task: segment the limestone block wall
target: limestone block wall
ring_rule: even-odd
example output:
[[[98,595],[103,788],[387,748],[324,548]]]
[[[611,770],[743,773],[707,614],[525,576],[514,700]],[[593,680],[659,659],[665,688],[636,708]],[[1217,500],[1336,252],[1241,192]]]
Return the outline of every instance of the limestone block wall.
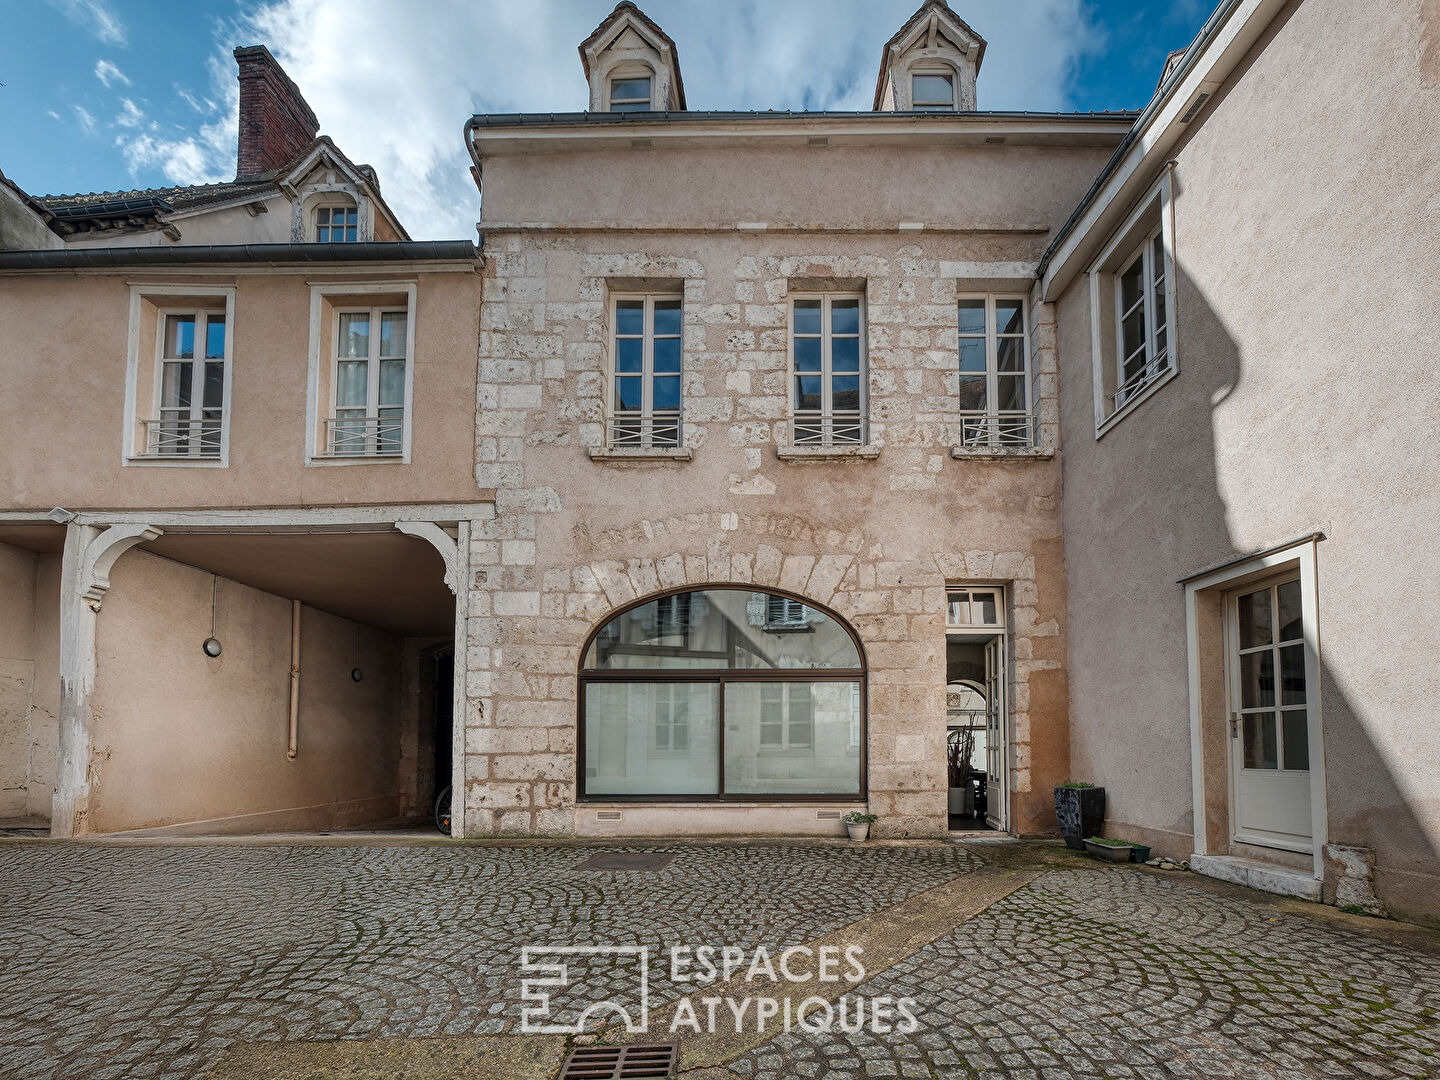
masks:
[[[1031,358],[1042,415],[1041,453],[1022,459],[957,461],[956,296],[985,289],[969,277],[977,258],[1010,263],[1032,257],[1034,239],[941,237],[924,244],[893,234],[856,237],[644,234],[518,233],[489,235],[480,353],[477,482],[495,490],[495,518],[472,531],[465,760],[467,833],[570,834],[576,823],[576,678],[583,642],[616,608],[660,590],[730,583],[775,587],[829,606],[857,629],[868,659],[868,799],[884,835],[932,835],[945,831],[945,595],[947,583],[980,582],[1006,584],[1010,607],[1013,825],[1021,833],[1051,829],[1049,784],[1065,778],[1068,747],[1053,324],[1048,308],[1031,305]],[[788,443],[788,293],[821,289],[858,291],[867,299],[870,439],[879,456],[800,464],[780,458]],[[593,461],[589,451],[604,444],[609,296],[643,289],[684,294],[684,441],[690,460]],[[1027,294],[1024,278],[992,291]]]

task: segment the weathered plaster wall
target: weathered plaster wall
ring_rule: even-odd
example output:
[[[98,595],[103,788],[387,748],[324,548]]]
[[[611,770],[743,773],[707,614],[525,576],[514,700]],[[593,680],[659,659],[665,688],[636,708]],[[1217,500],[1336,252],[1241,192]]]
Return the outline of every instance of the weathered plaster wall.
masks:
[[[870,803],[887,835],[934,835],[945,830],[945,586],[948,581],[999,581],[1012,588],[1015,827],[1029,833],[1054,827],[1048,786],[1065,775],[1068,753],[1057,460],[953,461],[957,259],[1023,259],[1029,240],[1009,238],[911,240],[894,234],[849,238],[648,233],[642,236],[504,234],[490,237],[481,366],[478,482],[496,488],[496,517],[473,532],[468,662],[470,702],[466,721],[467,831],[557,834],[594,830],[593,814],[575,810],[576,674],[584,638],[615,608],[660,589],[723,583],[777,586],[831,607],[855,626],[867,652]],[[787,297],[792,281],[860,280],[868,299],[872,442],[882,447],[878,460],[796,464],[779,461],[776,446],[786,443]],[[683,279],[686,461],[644,464],[591,461],[586,449],[603,444],[608,290],[655,279]],[[1042,396],[1055,392],[1050,312],[1040,307],[1034,314],[1033,354]],[[732,819],[676,809],[664,821],[670,831],[724,831]],[[834,824],[766,810],[754,817],[766,829],[834,831]]]
[[[976,227],[1054,227],[1066,218],[1125,131],[1121,123],[1112,138],[1097,137],[1091,146],[959,146],[947,139],[923,140],[901,134],[888,143],[849,145],[806,146],[806,130],[797,127],[792,139],[658,147],[651,149],[623,146],[575,152],[541,152],[542,146],[527,146],[527,153],[493,153],[484,157],[485,221],[493,224],[539,222],[560,226],[641,224],[660,227],[733,226],[738,222],[854,229],[892,229],[901,221]],[[1036,257],[1044,246],[1044,236],[1034,238]],[[980,246],[971,257],[986,258]],[[903,156],[904,168],[893,166]]]
[[[1432,527],[1440,508],[1432,473],[1440,454],[1440,395],[1434,379],[1434,252],[1440,249],[1440,143],[1421,134],[1440,129],[1440,95],[1424,72],[1419,0],[1378,6],[1360,20],[1344,0],[1311,0],[1288,9],[1175,157],[1179,377],[1098,442],[1094,439],[1087,295],[1078,281],[1057,307],[1066,448],[1065,509],[1074,772],[1108,787],[1112,822],[1144,826],[1169,854],[1190,850],[1190,770],[1183,598],[1176,579],[1220,561],[1323,529],[1328,538],[1318,548],[1321,653],[1330,840],[1375,850],[1377,887],[1396,910],[1439,915],[1440,783],[1432,764],[1440,753],[1432,712],[1440,681],[1430,657],[1440,618]]]
[[[23,250],[57,248],[63,245],[61,238],[49,228],[7,183],[0,183],[0,250]]]
[[[97,624],[89,828],[98,833],[206,820],[206,831],[261,831],[289,828],[322,828],[395,817],[413,777],[401,776],[402,706],[402,642],[392,636],[308,607],[302,609],[298,757],[287,759],[291,601],[221,578],[215,595],[216,635],[224,647],[219,659],[206,658],[199,645],[211,633],[212,575],[135,550],[117,561]],[[356,666],[363,672],[360,683],[350,677]]]
[[[54,780],[59,685],[58,664],[58,557],[0,544],[0,818],[48,819]]]
[[[5,365],[11,388],[0,403],[0,425],[13,434],[0,461],[0,506],[6,509],[220,507],[291,506],[474,501],[478,497],[472,467],[476,368],[474,346],[479,321],[480,279],[476,273],[422,273],[418,275],[412,461],[305,467],[310,284],[338,277],[318,271],[213,277],[130,271],[109,275],[6,276],[0,289],[0,340],[7,341],[7,356],[26,357],[26,363]],[[131,281],[228,283],[236,287],[229,468],[124,466],[123,439],[134,418],[124,414]],[[380,270],[348,280],[391,281],[417,277],[413,272]]]

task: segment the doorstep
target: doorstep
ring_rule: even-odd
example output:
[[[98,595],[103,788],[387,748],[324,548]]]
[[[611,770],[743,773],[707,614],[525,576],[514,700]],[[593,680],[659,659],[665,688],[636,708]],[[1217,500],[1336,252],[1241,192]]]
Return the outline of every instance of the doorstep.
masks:
[[[1192,854],[1188,860],[1192,871],[1225,881],[1263,891],[1318,902],[1322,900],[1322,882],[1310,875],[1292,868],[1236,856]]]

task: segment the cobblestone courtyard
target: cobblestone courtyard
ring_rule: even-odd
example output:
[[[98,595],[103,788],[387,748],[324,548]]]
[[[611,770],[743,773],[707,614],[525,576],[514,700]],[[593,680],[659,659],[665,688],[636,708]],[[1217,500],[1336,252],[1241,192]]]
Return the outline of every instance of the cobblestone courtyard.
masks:
[[[866,943],[867,979],[846,994],[913,998],[918,1029],[908,1034],[812,1034],[769,1029],[693,1049],[681,1029],[681,1075],[779,1080],[790,1077],[1120,1078],[1425,1077],[1440,1075],[1440,937],[1241,891],[1182,874],[1100,865],[1051,846],[727,844],[643,848],[674,856],[659,870],[595,871],[581,867],[596,847],[393,842],[122,844],[0,842],[0,1077],[20,1079],[149,1077],[552,1077],[568,1045],[562,1037],[521,1034],[520,948],[527,945],[647,945],[661,955],[677,944],[783,948],[822,941]],[[650,965],[651,1041],[666,1041],[676,999],[699,990],[670,981],[667,958]],[[553,1016],[568,1020],[596,994],[634,995],[623,966],[555,995]]]

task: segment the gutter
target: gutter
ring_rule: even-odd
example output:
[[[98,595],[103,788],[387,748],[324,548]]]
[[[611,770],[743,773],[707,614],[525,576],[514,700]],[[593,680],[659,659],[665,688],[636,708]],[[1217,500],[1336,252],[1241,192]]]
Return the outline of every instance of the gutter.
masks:
[[[1130,131],[1114,152],[1088,191],[1060,229],[1040,260],[1037,271],[1037,279],[1043,280],[1053,257],[1074,230],[1145,130],[1167,102],[1175,89],[1191,71],[1220,28],[1225,24],[1243,0],[1223,0],[1206,22],[1168,77],[1136,119]]]
[[[187,245],[160,247],[104,247],[66,250],[0,251],[0,270],[41,270],[128,266],[166,266],[190,264],[335,264],[393,262],[462,261],[482,262],[481,250],[467,240],[374,242],[343,244],[295,243],[224,245]]]

